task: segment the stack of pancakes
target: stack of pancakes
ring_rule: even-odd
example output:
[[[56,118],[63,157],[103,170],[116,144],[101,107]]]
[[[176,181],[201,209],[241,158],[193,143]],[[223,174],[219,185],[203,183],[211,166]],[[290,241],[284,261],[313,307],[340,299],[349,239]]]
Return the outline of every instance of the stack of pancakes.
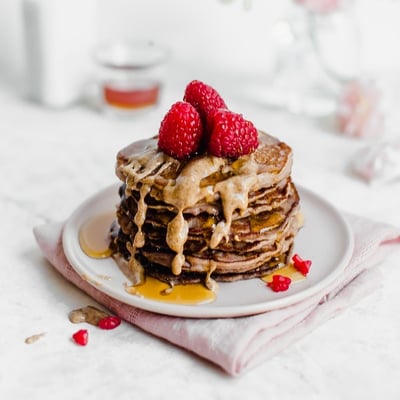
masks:
[[[205,154],[186,160],[177,160],[159,151],[156,138],[134,143],[119,152],[117,156],[116,173],[123,183],[119,191],[121,201],[117,207],[117,220],[111,231],[113,255],[119,265],[123,264],[131,270],[134,284],[139,284],[149,275],[172,284],[202,282],[212,290],[216,281],[233,281],[263,276],[288,263],[296,234],[299,228],[299,195],[291,178],[292,152],[289,146],[273,137],[259,132],[259,148],[253,153],[234,160]]]

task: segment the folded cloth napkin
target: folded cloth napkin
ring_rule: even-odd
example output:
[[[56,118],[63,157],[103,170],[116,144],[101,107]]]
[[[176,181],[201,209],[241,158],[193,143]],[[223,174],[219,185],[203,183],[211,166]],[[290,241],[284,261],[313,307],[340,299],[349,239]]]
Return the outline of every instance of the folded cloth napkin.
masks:
[[[70,265],[64,254],[61,237],[63,223],[51,223],[34,228],[34,235],[45,257],[62,275],[98,302],[128,322],[169,341],[215,363],[232,375],[238,375],[253,368],[271,357],[376,289],[381,283],[381,274],[379,268],[373,268],[393,247],[388,243],[400,243],[400,229],[351,215],[346,215],[354,233],[355,241],[354,252],[350,262],[341,275],[330,286],[311,296],[293,305],[256,315],[236,318],[204,319],[182,318],[162,315],[139,309],[116,300],[101,292],[79,276]]]

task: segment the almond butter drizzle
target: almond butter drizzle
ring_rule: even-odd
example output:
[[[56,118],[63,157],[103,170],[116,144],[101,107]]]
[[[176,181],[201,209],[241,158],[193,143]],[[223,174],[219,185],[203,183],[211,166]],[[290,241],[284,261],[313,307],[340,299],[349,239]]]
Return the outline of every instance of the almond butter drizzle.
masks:
[[[241,214],[245,212],[248,206],[248,196],[250,191],[271,186],[290,173],[292,159],[290,155],[279,172],[265,170],[261,172],[253,154],[242,157],[233,163],[226,159],[207,155],[189,160],[176,179],[170,179],[167,184],[163,187],[162,196],[164,202],[175,207],[177,215],[168,223],[166,241],[171,250],[175,252],[171,268],[173,274],[179,275],[186,261],[183,253],[189,230],[188,224],[184,217],[185,209],[193,206],[203,199],[209,200],[220,198],[225,220],[218,222],[214,230],[209,244],[210,248],[216,248],[222,239],[228,240],[234,211],[238,210]],[[133,190],[139,190],[140,194],[137,211],[134,220],[138,230],[132,243],[128,243],[127,248],[131,255],[129,265],[135,277],[133,285],[141,284],[144,280],[143,266],[134,258],[138,248],[143,247],[145,240],[142,230],[146,217],[147,206],[145,200],[146,195],[150,193],[157,178],[161,178],[164,171],[178,161],[157,150],[155,139],[150,139],[135,149],[135,153],[129,155],[129,163],[121,166],[117,169],[117,175],[125,179],[128,196]],[[216,287],[216,283],[211,279],[211,275],[215,268],[214,262],[209,261],[206,272],[206,285],[211,289]],[[206,185],[200,185],[203,179],[222,172],[226,177],[223,181],[211,182]]]
[[[249,157],[234,173],[238,174],[216,184],[215,189],[216,192],[220,193],[223,206],[223,210],[225,221],[220,221],[217,225],[212,235],[210,243],[210,248],[216,248],[223,238],[228,241],[232,220],[233,212],[238,209],[241,214],[248,208],[248,195],[252,187],[254,187],[257,182],[257,174],[258,166],[256,162]]]
[[[223,166],[223,159],[214,157],[203,157],[188,163],[177,178],[175,182],[170,181],[165,187],[163,191],[164,201],[176,207],[178,213],[168,225],[166,241],[169,247],[177,253],[172,262],[172,272],[176,275],[180,275],[185,259],[183,253],[184,245],[187,239],[189,229],[182,212],[188,207],[192,206],[202,199],[213,196],[212,186],[200,187],[200,181],[204,178],[218,171]]]
[[[44,332],[41,333],[32,335],[26,338],[24,342],[27,344],[31,344],[35,343],[40,339],[46,335],[46,333]]]
[[[101,310],[96,307],[88,305],[84,307],[77,309],[72,310],[69,314],[69,320],[73,323],[81,323],[86,322],[92,325],[97,326],[100,320],[110,315],[110,314]]]

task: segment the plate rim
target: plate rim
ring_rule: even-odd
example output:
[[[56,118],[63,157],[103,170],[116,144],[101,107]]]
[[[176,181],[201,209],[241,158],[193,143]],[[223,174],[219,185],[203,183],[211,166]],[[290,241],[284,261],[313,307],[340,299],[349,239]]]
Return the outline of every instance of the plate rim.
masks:
[[[104,282],[99,283],[96,279],[87,279],[88,275],[87,271],[82,271],[82,267],[73,250],[77,235],[73,225],[82,212],[92,203],[100,200],[110,192],[110,197],[114,192],[117,200],[119,183],[114,183],[93,194],[76,207],[65,223],[62,235],[62,243],[65,255],[71,266],[79,276],[101,292],[123,303],[143,310],[176,317],[201,318],[227,318],[254,315],[289,306],[315,294],[325,288],[337,278],[351,259],[354,247],[354,235],[348,222],[340,212],[325,198],[300,184],[296,184],[297,189],[320,202],[329,209],[346,233],[346,240],[347,246],[338,264],[327,276],[315,284],[295,293],[263,302],[235,306],[227,305],[214,305],[210,303],[191,305],[171,303],[142,298],[134,295],[129,295],[121,290],[117,291],[108,288]],[[220,286],[229,285],[229,282],[219,282]]]

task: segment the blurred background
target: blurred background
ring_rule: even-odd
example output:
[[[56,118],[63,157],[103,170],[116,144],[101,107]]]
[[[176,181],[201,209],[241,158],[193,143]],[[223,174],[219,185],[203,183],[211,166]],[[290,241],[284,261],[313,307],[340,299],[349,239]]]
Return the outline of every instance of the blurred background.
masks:
[[[400,35],[400,0],[117,0],[0,0],[0,91],[19,100],[33,100],[38,105],[59,110],[77,106],[82,110],[101,111],[108,107],[125,114],[127,104],[114,106],[122,98],[106,99],[108,87],[100,85],[99,64],[93,56],[101,44],[133,40],[159,44],[168,50],[167,62],[163,64],[162,93],[153,104],[157,114],[147,120],[159,121],[172,102],[181,99],[185,85],[193,79],[203,80],[223,93],[229,107],[264,125],[261,114],[266,110],[280,110],[294,115],[310,117],[327,131],[365,138],[378,137],[399,138],[398,128],[399,118],[396,106],[400,100],[400,54],[397,50],[397,39]],[[148,90],[145,101],[152,102],[158,88]],[[143,63],[144,52],[135,55],[135,63]],[[126,67],[119,65],[118,69],[125,75]],[[110,95],[125,95],[115,91]]]
[[[277,56],[289,39],[281,22],[293,17],[294,4],[291,0],[113,0],[52,0],[61,6],[66,3],[75,10],[73,14],[65,16],[66,23],[71,29],[68,35],[74,35],[74,29],[79,28],[79,41],[92,40],[93,44],[125,38],[144,38],[167,44],[171,50],[170,64],[184,66],[181,71],[187,71],[187,77],[184,73],[178,77],[184,81],[197,77],[207,76],[214,80],[221,76],[252,78],[256,77],[265,78],[276,66]],[[359,59],[363,72],[372,75],[393,74],[400,69],[400,55],[396,43],[400,33],[400,6],[398,0],[354,0],[354,21],[360,33],[359,50]],[[43,8],[48,1],[0,0],[0,80],[20,91],[24,89],[25,72],[29,67],[25,45],[27,23],[21,10],[25,3],[32,2]],[[61,41],[55,46],[64,46]],[[78,63],[83,60],[68,60]]]

